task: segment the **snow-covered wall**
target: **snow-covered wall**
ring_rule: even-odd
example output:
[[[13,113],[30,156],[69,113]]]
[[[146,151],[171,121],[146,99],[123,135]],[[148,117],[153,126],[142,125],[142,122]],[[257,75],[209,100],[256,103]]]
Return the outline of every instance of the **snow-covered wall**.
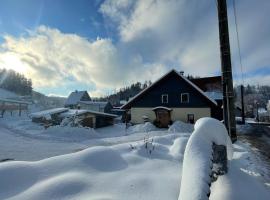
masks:
[[[211,177],[210,177],[212,165],[213,151],[212,147],[213,143],[226,146],[227,150],[227,156],[230,161],[233,155],[233,151],[232,144],[225,127],[221,122],[215,119],[206,117],[208,118],[202,118],[197,121],[194,127],[194,131],[191,136],[187,144],[184,155],[183,167],[181,185],[179,199],[184,200],[204,200],[208,199],[209,189],[209,183],[211,183]]]

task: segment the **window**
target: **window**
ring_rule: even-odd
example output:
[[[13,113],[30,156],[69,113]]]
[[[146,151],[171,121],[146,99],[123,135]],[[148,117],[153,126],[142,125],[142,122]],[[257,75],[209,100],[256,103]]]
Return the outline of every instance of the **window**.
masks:
[[[189,93],[181,93],[181,103],[189,103]]]
[[[168,94],[163,94],[161,99],[162,101],[162,103],[168,103]]]
[[[194,114],[188,114],[187,117],[187,122],[193,124],[194,124]]]

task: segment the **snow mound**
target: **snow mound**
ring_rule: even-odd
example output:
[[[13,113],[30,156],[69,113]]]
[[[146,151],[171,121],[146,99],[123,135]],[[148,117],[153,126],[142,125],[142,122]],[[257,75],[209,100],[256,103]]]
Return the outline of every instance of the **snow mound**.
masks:
[[[195,127],[191,124],[182,122],[183,121],[176,121],[169,127],[168,131],[170,132],[174,132],[189,133],[193,132],[194,128]]]
[[[104,148],[105,147],[93,147],[93,148],[85,150],[81,156],[80,161],[84,163],[89,167],[98,171],[105,172],[115,171],[124,169],[127,167],[127,163],[122,157],[120,153],[112,148],[108,147]]]
[[[182,137],[175,139],[173,144],[170,148],[170,154],[174,156],[175,157],[183,158],[181,157],[183,157],[183,153],[185,150],[186,145],[188,141],[188,138],[185,138]]]
[[[52,126],[42,132],[42,134],[51,135],[49,136],[56,137],[66,138],[69,140],[79,141],[93,138],[93,136],[97,136],[97,133],[95,133],[95,130],[91,128],[81,127],[60,126],[59,126]]]
[[[206,117],[207,118],[202,118],[197,121],[194,127],[194,131],[190,137],[186,146],[184,155],[182,177],[180,193],[179,200],[204,200],[208,200],[207,194],[210,192],[208,183],[212,182],[210,179],[212,160],[212,143],[219,145],[223,145],[227,147],[227,155],[229,160],[231,160],[233,155],[233,149],[232,144],[225,127],[221,122],[215,119]]]
[[[133,133],[140,132],[148,132],[152,131],[161,130],[155,126],[152,123],[148,122],[147,122],[143,124],[139,124],[132,126],[129,128],[129,132]]]
[[[13,161],[0,164],[0,199],[36,200],[55,199],[59,200],[82,199],[92,199],[131,200],[144,199],[153,200],[176,199],[179,192],[179,183],[181,160],[177,160],[169,152],[170,144],[174,144],[175,137],[171,134],[166,136],[160,136],[164,139],[157,140],[150,138],[146,149],[144,140],[132,143],[134,149],[130,148],[130,142],[111,146],[102,146],[92,147],[79,152],[50,158],[44,160],[33,162],[25,162]],[[151,154],[148,151],[155,146]]]

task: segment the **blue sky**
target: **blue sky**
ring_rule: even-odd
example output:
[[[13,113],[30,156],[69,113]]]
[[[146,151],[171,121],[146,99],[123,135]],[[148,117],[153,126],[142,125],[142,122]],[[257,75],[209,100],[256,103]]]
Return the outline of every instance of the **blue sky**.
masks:
[[[102,15],[98,12],[99,6],[99,1],[79,0],[67,0],[69,1],[58,0],[1,0],[1,5],[0,9],[1,15],[1,19],[2,23],[0,29],[1,33],[6,33],[18,36],[26,31],[26,29],[32,30],[36,28],[40,25],[44,25],[50,27],[56,28],[60,30],[64,33],[74,33],[84,37],[90,38],[95,38],[98,36],[103,37],[107,37],[107,35],[103,25],[103,19]]]
[[[184,71],[189,74],[200,76],[208,76],[220,74],[220,65],[216,2],[212,0],[136,0],[0,0],[0,67],[15,70],[26,75],[33,80],[34,89],[43,93],[65,96],[73,90],[88,90],[91,96],[104,96],[135,81],[154,80],[173,68]],[[255,1],[251,0],[236,0],[236,6],[243,66],[244,82],[252,84],[270,84],[270,29],[269,18],[270,2],[266,0]],[[232,0],[228,0],[228,8],[233,69],[235,83],[241,83],[241,73],[238,54],[233,13]]]

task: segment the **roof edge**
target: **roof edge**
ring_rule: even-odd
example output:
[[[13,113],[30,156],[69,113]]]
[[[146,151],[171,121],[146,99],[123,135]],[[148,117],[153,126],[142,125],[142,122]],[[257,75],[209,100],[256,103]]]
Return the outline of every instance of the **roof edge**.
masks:
[[[217,106],[217,102],[214,100],[210,98],[205,94],[204,93],[201,89],[189,80],[174,69],[171,70],[158,79],[152,84],[140,92],[136,95],[130,100],[125,104],[120,107],[122,109],[126,109],[126,107],[130,104],[136,99],[150,89],[154,86],[160,81],[168,75],[173,72],[175,73],[182,78],[189,84],[194,88],[206,98],[212,103],[216,106]]]

